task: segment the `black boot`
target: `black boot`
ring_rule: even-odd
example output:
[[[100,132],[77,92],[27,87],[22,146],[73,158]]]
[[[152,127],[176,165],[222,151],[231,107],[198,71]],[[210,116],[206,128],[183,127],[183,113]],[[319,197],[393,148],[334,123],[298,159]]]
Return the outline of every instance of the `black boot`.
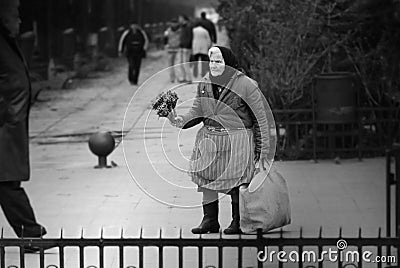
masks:
[[[237,188],[235,188],[230,192],[231,198],[232,219],[230,226],[223,231],[224,234],[241,234],[242,232],[240,228],[240,222],[239,203],[239,192]]]
[[[219,231],[220,227],[218,220],[218,211],[219,207],[218,200],[215,201],[204,205],[203,206],[203,213],[204,215],[202,221],[198,227],[192,228],[192,233],[195,234],[216,233],[220,232]]]

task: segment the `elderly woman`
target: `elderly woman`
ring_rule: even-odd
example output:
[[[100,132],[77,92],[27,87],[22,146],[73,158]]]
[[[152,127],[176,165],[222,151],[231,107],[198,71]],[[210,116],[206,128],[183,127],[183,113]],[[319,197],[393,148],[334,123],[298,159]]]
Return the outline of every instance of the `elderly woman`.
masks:
[[[198,131],[191,161],[189,173],[194,183],[198,185],[198,191],[203,192],[203,218],[199,226],[192,229],[192,233],[198,234],[219,232],[220,227],[218,219],[218,192],[231,195],[232,215],[232,221],[229,227],[224,230],[224,234],[236,234],[241,233],[240,226],[239,203],[239,186],[251,182],[255,168],[255,163],[259,161],[261,165],[265,166],[269,149],[269,133],[266,113],[262,94],[258,87],[257,83],[236,69],[238,66],[236,58],[229,48],[218,46],[212,46],[208,52],[210,59],[209,65],[210,71],[198,85],[197,92],[193,105],[187,114],[174,117],[172,113],[167,117],[174,126],[181,128],[189,128],[203,121],[204,126]]]

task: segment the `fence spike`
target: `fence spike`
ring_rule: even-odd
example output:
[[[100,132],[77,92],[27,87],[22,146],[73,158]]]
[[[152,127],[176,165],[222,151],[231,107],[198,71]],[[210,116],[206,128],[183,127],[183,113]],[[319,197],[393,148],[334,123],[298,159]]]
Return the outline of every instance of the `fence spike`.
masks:
[[[378,238],[381,238],[381,227],[379,227],[378,230]]]
[[[257,239],[261,239],[262,237],[262,228],[258,228],[257,231]]]
[[[324,227],[320,226],[319,233],[319,238],[322,238],[322,228]]]
[[[342,238],[342,228],[340,225],[339,232],[339,238]]]
[[[121,231],[121,239],[123,239],[124,229],[122,226]]]
[[[100,239],[103,239],[104,229],[104,228],[102,225],[101,232]]]
[[[81,233],[81,239],[85,238],[84,237],[84,231],[82,226]]]
[[[2,227],[1,230],[1,239],[5,238],[3,237],[4,233],[4,227]]]
[[[63,239],[63,233],[64,231],[63,226],[60,230],[60,239]]]
[[[360,226],[359,229],[359,238],[362,238],[362,230]]]
[[[141,226],[140,230],[140,234],[139,238],[142,239],[143,231],[143,226]]]
[[[40,238],[43,239],[44,228],[42,225],[40,228]]]
[[[301,225],[300,230],[300,238],[303,238],[303,229]]]
[[[280,238],[283,238],[283,228],[281,226],[280,231]]]
[[[25,238],[24,237],[24,225],[21,225],[21,239]]]
[[[182,227],[180,227],[179,232],[179,239],[182,239]]]

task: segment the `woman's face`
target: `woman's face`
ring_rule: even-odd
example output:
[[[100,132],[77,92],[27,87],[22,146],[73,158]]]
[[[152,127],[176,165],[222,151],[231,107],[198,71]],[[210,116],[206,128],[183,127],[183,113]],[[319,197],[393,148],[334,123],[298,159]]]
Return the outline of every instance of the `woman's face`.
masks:
[[[225,62],[223,58],[222,53],[218,51],[215,52],[213,51],[210,56],[210,60],[209,64],[210,70],[212,76],[221,76],[225,69]]]

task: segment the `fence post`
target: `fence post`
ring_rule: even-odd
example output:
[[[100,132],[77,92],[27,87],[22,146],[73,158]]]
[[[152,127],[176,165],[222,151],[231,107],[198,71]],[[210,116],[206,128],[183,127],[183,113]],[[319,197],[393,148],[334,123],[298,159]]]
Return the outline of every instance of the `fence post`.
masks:
[[[395,145],[391,149],[386,151],[386,229],[387,227],[386,233],[387,237],[392,237],[392,229],[391,231],[392,221],[391,211],[392,209],[391,200],[394,198],[395,202],[394,203],[394,236],[398,238],[400,234],[400,204],[399,206],[400,198],[400,146]],[[393,184],[395,188],[394,192],[394,196],[393,198],[391,193]],[[388,246],[386,251],[390,254],[392,249]],[[393,172],[392,171],[392,160],[394,161]]]
[[[317,163],[317,151],[316,153],[317,147],[317,131],[315,113],[315,79],[314,77],[312,84],[312,126],[313,132],[312,130],[313,142],[313,158],[315,163]]]
[[[391,188],[393,177],[392,179],[393,175],[391,172],[391,152],[390,150],[386,150],[386,236],[389,237],[391,236]]]
[[[396,199],[395,205],[396,221],[395,225],[396,231],[395,230],[396,237],[399,237],[400,233],[400,204],[399,206],[400,198],[400,147],[399,147],[394,150],[395,168],[395,182],[396,194],[395,201]]]

